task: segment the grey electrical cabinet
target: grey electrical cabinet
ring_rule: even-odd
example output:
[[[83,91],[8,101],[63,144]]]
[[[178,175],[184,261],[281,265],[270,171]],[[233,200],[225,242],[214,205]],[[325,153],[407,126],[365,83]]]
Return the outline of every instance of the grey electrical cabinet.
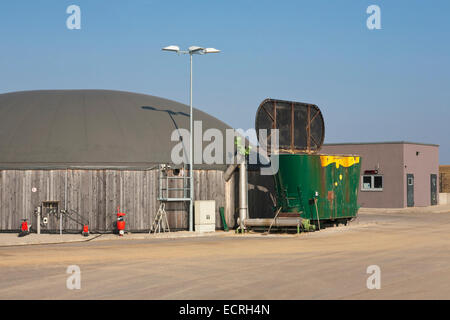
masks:
[[[195,231],[200,233],[209,232],[215,232],[215,218],[216,214],[215,209],[215,200],[198,200],[194,202],[194,208],[195,216],[194,214]]]

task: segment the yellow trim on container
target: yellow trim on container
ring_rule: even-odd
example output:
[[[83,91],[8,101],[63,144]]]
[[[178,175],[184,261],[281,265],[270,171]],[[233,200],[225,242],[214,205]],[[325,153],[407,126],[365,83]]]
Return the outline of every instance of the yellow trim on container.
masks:
[[[326,167],[330,164],[334,163],[336,164],[336,168],[339,168],[339,166],[348,167],[350,167],[360,162],[360,157],[354,156],[334,156],[322,155],[324,156],[320,156],[321,162],[322,167]]]

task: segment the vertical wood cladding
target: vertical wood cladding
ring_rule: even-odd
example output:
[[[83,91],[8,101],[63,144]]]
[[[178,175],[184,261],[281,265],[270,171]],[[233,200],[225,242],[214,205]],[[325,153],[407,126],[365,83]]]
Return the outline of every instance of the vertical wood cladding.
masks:
[[[65,208],[75,210],[89,220],[89,226],[91,231],[113,231],[118,205],[122,212],[126,213],[127,230],[136,231],[147,231],[159,207],[158,194],[158,170],[139,171],[127,170],[70,170],[0,170],[0,230],[18,230],[22,219],[27,218],[35,226],[36,219],[33,213],[34,209],[44,201],[59,201],[59,209]],[[233,227],[235,223],[234,213],[235,209],[235,190],[237,186],[234,177],[227,183],[223,180],[223,172],[218,170],[196,170],[195,175],[195,197],[199,200],[216,200],[216,225],[218,229],[223,228],[219,213],[219,207],[225,207],[225,213],[228,225]],[[171,229],[188,229],[187,208],[183,203],[168,203],[166,207]],[[59,231],[59,218],[50,215],[48,227],[41,230]],[[63,219],[64,230],[81,230],[82,226],[68,219]],[[66,172],[67,174],[67,199],[66,196]]]
[[[139,171],[127,170],[70,170],[63,170],[0,170],[0,231],[17,230],[22,219],[27,218],[35,226],[36,219],[33,213],[35,207],[46,201],[59,201],[59,209],[65,208],[77,211],[85,218],[89,220],[89,226],[91,231],[113,231],[118,206],[126,215],[127,229],[133,231],[147,231],[159,207],[158,194],[158,170]],[[216,200],[216,228],[223,229],[218,207],[224,207],[226,220],[229,227],[235,227],[238,214],[238,190],[239,178],[236,172],[227,183],[223,178],[223,172],[219,170],[196,170],[195,175],[195,198],[199,200]],[[274,195],[273,176],[260,176],[258,171],[249,171],[249,214],[250,218],[265,217],[273,217],[273,204],[270,194]],[[171,229],[188,229],[188,205],[183,203],[168,203],[166,208]],[[59,217],[50,216],[48,226],[41,230],[59,231]],[[64,230],[79,231],[82,227],[70,219],[63,219]],[[66,196],[66,173],[67,175],[67,199]],[[177,182],[182,186],[182,179]],[[36,187],[36,192],[31,191]]]

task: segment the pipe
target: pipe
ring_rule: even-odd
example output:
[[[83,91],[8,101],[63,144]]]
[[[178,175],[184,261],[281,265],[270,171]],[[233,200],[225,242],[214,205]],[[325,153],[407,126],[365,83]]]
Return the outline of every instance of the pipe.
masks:
[[[232,176],[235,169],[237,168],[238,164],[230,164],[227,168],[225,172],[224,173],[223,177],[226,183],[227,182],[228,182]]]
[[[302,219],[303,218],[297,217],[283,217],[281,218],[275,218],[277,219],[267,218],[247,219],[245,220],[245,224],[246,226],[257,227],[267,227],[271,225],[277,227],[287,227],[291,226],[294,227],[301,225]]]
[[[245,221],[247,220],[248,216],[248,196],[247,173],[247,167],[246,163],[245,158],[245,156],[242,162],[239,166],[239,211],[240,225],[240,229],[241,231],[245,229]]]
[[[41,233],[41,206],[39,206],[36,208],[37,222],[37,234],[40,235]]]
[[[68,169],[66,169],[65,176],[65,187],[64,204],[64,209],[67,210],[67,205],[68,189]]]
[[[314,198],[314,200],[316,212],[318,224],[318,228],[320,232],[320,220],[318,212],[317,202],[317,198]]]

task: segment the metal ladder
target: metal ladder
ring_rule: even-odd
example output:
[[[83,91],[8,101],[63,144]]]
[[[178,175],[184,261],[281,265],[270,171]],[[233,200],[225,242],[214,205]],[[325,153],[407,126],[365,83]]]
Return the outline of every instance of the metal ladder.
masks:
[[[150,233],[155,232],[167,231],[170,232],[167,216],[165,208],[166,203],[179,202],[186,204],[191,200],[190,177],[190,172],[187,165],[185,164],[180,168],[172,167],[168,164],[159,164],[158,190],[159,188],[157,199],[161,204],[150,229]],[[174,171],[178,171],[176,175]],[[188,206],[186,210],[189,211]]]
[[[165,208],[165,202],[161,203],[157,213],[150,229],[149,233],[156,233],[156,232],[160,233],[162,229],[162,232],[170,232],[170,229]]]

